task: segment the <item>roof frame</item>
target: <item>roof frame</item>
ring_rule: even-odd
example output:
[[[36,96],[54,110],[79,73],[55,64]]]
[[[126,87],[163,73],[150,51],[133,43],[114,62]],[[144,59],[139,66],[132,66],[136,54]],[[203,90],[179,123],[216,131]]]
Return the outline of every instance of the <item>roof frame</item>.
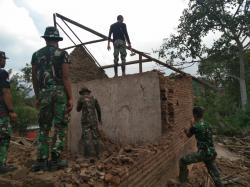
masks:
[[[75,45],[64,48],[64,50],[65,50],[80,46],[83,46],[89,55],[93,58],[95,62],[99,67],[103,69],[110,68],[114,67],[116,65],[112,64],[103,66],[100,65],[91,53],[85,46],[86,45],[105,41],[109,39],[108,37],[96,31],[77,22],[62,15],[58,13],[54,13],[53,15],[54,25],[56,27],[58,26],[66,35],[72,42]],[[143,52],[133,48],[128,48],[130,47],[126,46],[127,49],[136,54],[139,55],[139,60],[128,62],[125,63],[125,65],[135,64],[139,64],[139,72],[141,73],[143,72],[142,67],[142,63],[149,62],[154,62],[182,75],[191,76],[193,80],[216,91],[220,90],[215,86],[209,83],[199,79],[185,72],[157,59],[150,56]],[[101,38],[102,39],[96,40],[94,40],[86,42],[82,42],[80,39],[71,28],[67,23],[67,22],[72,24]],[[78,40],[81,44],[76,44],[73,40],[59,24],[57,21],[57,18],[61,19],[64,24],[65,24]],[[122,64],[118,64],[119,67]]]

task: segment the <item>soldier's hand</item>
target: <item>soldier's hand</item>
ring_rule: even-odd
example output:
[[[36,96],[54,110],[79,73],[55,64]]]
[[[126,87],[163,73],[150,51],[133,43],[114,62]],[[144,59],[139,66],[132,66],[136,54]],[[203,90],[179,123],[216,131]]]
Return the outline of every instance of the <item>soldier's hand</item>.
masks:
[[[131,50],[131,44],[128,45],[129,50]]]
[[[111,48],[109,44],[107,47],[107,50],[110,50]]]
[[[67,105],[67,111],[68,113],[72,111],[71,110],[73,109],[73,99],[69,99]]]
[[[14,112],[9,112],[9,116],[11,121],[14,122],[16,122],[17,118],[17,114]]]

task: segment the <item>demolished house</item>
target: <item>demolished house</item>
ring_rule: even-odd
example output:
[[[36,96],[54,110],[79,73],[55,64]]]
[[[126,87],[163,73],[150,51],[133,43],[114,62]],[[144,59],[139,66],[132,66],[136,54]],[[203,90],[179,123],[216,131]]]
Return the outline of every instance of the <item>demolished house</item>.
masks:
[[[78,92],[83,85],[87,86],[92,92],[99,102],[101,107],[103,122],[101,129],[106,137],[114,144],[119,145],[118,155],[109,155],[102,164],[105,171],[105,165],[111,165],[109,172],[105,173],[103,181],[97,184],[102,185],[112,184],[120,186],[166,186],[169,179],[174,178],[178,175],[178,164],[179,158],[185,154],[195,151],[195,140],[186,138],[183,132],[184,127],[189,127],[192,116],[193,97],[192,90],[192,78],[189,76],[179,75],[172,77],[166,77],[161,73],[157,71],[153,71],[113,78],[106,78],[105,74],[98,67],[93,60],[82,60],[90,58],[83,48],[75,48],[71,55],[73,75],[78,77],[74,77],[73,86],[73,94],[76,102],[79,96]],[[81,131],[80,116],[82,115],[74,110],[72,113],[68,136],[68,144],[69,150],[73,155],[81,154]],[[85,77],[89,73],[94,76],[91,79]],[[102,176],[97,176],[96,181],[100,180]],[[117,167],[119,172],[112,172]],[[110,147],[104,145],[104,153],[106,152],[105,148]],[[92,69],[96,69],[96,73],[92,73]],[[91,70],[84,67],[92,67]],[[128,156],[130,151],[132,156]],[[85,65],[78,66],[80,63]]]
[[[85,159],[82,154],[80,113],[74,108],[71,114],[71,119],[68,130],[67,145],[67,151],[63,154],[69,161],[69,167],[63,170],[52,172],[43,172],[33,173],[28,170],[35,158],[35,150],[33,145],[27,146],[23,150],[20,146],[12,147],[12,161],[22,166],[22,169],[0,178],[0,185],[11,186],[33,186],[31,187],[41,186],[45,187],[50,186],[68,187],[79,186],[96,186],[100,187],[113,186],[139,186],[143,187],[152,186],[167,186],[172,178],[176,178],[178,174],[178,162],[181,156],[191,152],[195,151],[195,142],[194,138],[188,139],[183,132],[184,127],[189,127],[192,116],[193,99],[192,82],[194,78],[174,68],[179,74],[175,76],[168,77],[156,70],[145,72],[142,71],[142,62],[147,62],[152,59],[158,63],[169,68],[169,65],[152,58],[134,49],[131,50],[139,54],[139,61],[127,63],[130,64],[139,63],[139,73],[130,75],[112,78],[108,78],[103,69],[95,60],[89,51],[88,52],[82,43],[74,48],[70,55],[71,64],[70,67],[70,75],[72,83],[74,102],[76,102],[79,96],[78,92],[83,85],[87,86],[98,100],[101,107],[103,125],[99,128],[102,140],[102,152],[99,160],[93,159]],[[204,187],[212,185],[207,173],[204,169],[200,169],[200,180]],[[57,14],[57,16],[73,23],[82,28],[86,28],[82,25],[71,20],[61,15]],[[86,29],[104,38],[103,39],[85,43],[91,43],[107,40],[104,36],[88,28]],[[23,152],[16,151],[13,149],[19,149]],[[149,59],[141,59],[145,57]],[[200,168],[198,164],[196,167]]]

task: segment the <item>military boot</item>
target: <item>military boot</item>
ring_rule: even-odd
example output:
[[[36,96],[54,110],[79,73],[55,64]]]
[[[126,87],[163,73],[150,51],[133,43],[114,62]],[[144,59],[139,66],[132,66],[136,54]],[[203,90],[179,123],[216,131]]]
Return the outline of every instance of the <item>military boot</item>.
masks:
[[[99,155],[100,153],[100,148],[99,143],[95,144],[94,143],[94,147],[97,159],[100,159]]]
[[[41,171],[42,170],[43,171],[47,171],[48,169],[48,160],[46,159],[38,159],[35,164],[32,165],[32,169],[30,169],[34,172]]]
[[[52,152],[51,156],[51,160],[49,162],[49,170],[52,171],[53,171],[65,168],[66,167],[68,167],[68,163],[67,160],[64,160],[60,159],[60,155],[56,153],[54,153]]]
[[[87,144],[85,144],[84,147],[84,156],[85,158],[89,158],[91,155],[90,146]]]
[[[2,174],[13,171],[17,169],[15,166],[11,165],[8,165],[4,164],[0,166],[0,174]]]

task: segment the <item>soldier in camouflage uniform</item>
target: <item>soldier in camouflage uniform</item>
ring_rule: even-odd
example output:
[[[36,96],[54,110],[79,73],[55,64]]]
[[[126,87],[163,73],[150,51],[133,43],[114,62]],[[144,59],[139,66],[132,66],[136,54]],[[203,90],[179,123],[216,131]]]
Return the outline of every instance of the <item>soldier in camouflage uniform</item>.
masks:
[[[118,15],[117,18],[117,22],[111,25],[110,28],[109,33],[109,37],[107,49],[110,50],[110,46],[111,36],[113,34],[114,55],[114,68],[115,76],[118,76],[118,69],[119,53],[120,53],[122,64],[121,68],[122,70],[122,75],[125,75],[125,71],[126,55],[127,55],[126,48],[126,40],[128,44],[129,49],[130,47],[131,49],[131,45],[129,37],[127,30],[126,25],[123,21],[124,19],[122,15]]]
[[[80,97],[77,103],[77,110],[78,112],[82,111],[81,121],[82,127],[82,138],[84,146],[84,156],[89,158],[90,154],[90,136],[92,136],[92,140],[93,142],[96,155],[97,158],[99,158],[99,145],[100,147],[98,126],[97,117],[100,125],[101,123],[101,110],[97,100],[91,95],[90,96],[91,91],[87,88],[85,87],[81,87],[83,88],[79,91]]]
[[[214,182],[216,187],[223,187],[220,177],[219,171],[215,163],[215,159],[217,154],[215,150],[212,138],[212,131],[210,127],[207,123],[203,121],[203,116],[204,110],[200,107],[194,107],[193,109],[194,125],[189,129],[185,129],[185,134],[189,137],[190,137],[194,134],[197,141],[197,144],[198,150],[196,153],[192,153],[185,156],[180,159],[180,171],[179,178],[180,182],[187,182],[188,172],[187,166],[193,163],[202,162],[204,162],[206,166],[208,171]]]
[[[17,117],[16,113],[14,112],[13,107],[12,96],[10,91],[9,76],[8,72],[3,69],[5,66],[7,57],[6,57],[4,52],[0,51],[0,103],[0,173],[4,173],[15,170],[16,169],[15,167],[10,165],[6,165],[6,161],[7,157],[11,134],[12,130],[10,124],[10,120],[15,122]]]
[[[32,66],[32,75],[33,85],[37,103],[37,107],[39,108],[39,117],[38,121],[40,129],[38,141],[39,140],[37,162],[32,167],[33,171],[61,168],[67,166],[67,162],[62,160],[61,159],[61,152],[63,151],[65,143],[65,131],[67,127],[69,112],[72,110],[73,104],[71,84],[69,76],[69,60],[67,52],[58,48],[58,42],[62,40],[63,38],[59,36],[58,30],[54,27],[47,27],[43,37],[46,42],[46,46],[42,48],[33,54],[31,62]],[[51,148],[51,161],[48,162],[49,154],[49,140],[53,140]],[[54,127],[54,133],[52,139],[49,138],[49,133],[53,125]]]

